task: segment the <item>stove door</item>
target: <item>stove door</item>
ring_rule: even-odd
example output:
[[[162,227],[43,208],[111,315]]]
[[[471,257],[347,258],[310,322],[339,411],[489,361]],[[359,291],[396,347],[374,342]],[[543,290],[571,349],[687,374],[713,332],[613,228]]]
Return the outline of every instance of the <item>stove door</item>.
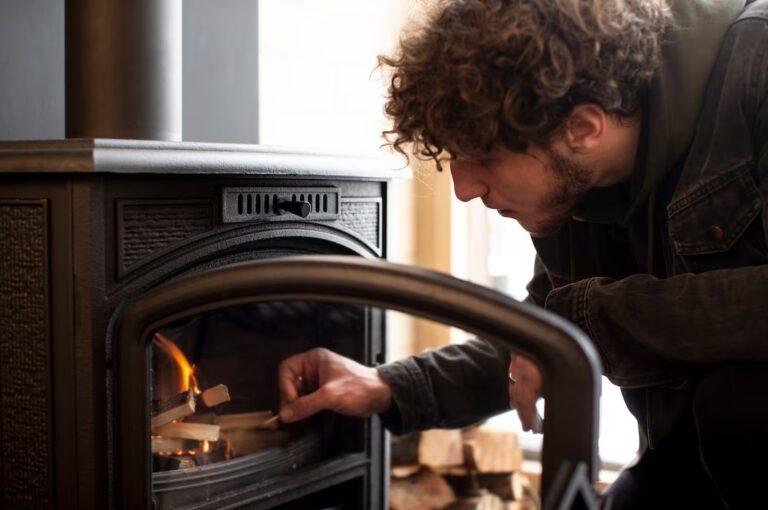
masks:
[[[246,390],[256,381],[267,387],[275,386],[274,376],[253,369],[250,379],[228,377],[234,366],[241,362],[240,373],[252,366],[274,366],[287,354],[320,344],[363,362],[378,363],[359,342],[382,317],[379,309],[392,309],[460,328],[475,336],[502,343],[534,360],[543,373],[545,402],[542,487],[544,508],[571,508],[565,499],[579,498],[586,508],[594,502],[589,488],[597,469],[597,428],[601,370],[598,355],[589,340],[574,327],[551,314],[488,289],[445,275],[407,266],[349,256],[303,256],[242,263],[207,271],[158,287],[125,307],[115,328],[116,361],[115,452],[117,502],[124,508],[198,508],[183,497],[215,482],[220,493],[227,490],[226,482],[245,472],[256,479],[275,479],[303,465],[316,465],[345,484],[343,472],[365,467],[363,432],[352,420],[325,413],[307,424],[284,430],[269,429],[270,411],[276,408],[275,396],[251,394]],[[267,459],[260,446],[264,441],[290,445],[290,454]],[[255,330],[280,342],[248,342]],[[206,356],[197,353],[200,338],[227,339],[216,343],[206,342]],[[258,434],[244,433],[237,424],[248,420],[250,430],[258,420]],[[209,406],[220,411],[202,413],[193,406]],[[255,501],[251,508],[268,508]],[[241,353],[234,360],[229,352]]]

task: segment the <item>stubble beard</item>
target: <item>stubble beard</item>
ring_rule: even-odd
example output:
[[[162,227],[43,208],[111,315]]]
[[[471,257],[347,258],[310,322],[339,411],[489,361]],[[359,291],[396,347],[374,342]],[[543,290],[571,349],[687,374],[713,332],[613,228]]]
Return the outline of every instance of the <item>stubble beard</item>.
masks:
[[[556,233],[570,218],[574,209],[579,205],[590,188],[591,174],[588,168],[551,150],[548,155],[551,162],[551,169],[554,181],[551,190],[542,202],[542,210],[552,211],[546,218],[537,224],[534,231],[529,232],[534,237],[548,237]]]

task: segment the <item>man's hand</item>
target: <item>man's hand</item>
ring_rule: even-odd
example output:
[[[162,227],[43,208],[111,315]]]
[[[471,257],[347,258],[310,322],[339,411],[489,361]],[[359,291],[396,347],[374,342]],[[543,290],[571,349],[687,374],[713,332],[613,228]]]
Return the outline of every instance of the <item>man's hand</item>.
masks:
[[[385,411],[391,404],[391,390],[375,368],[367,367],[324,348],[317,348],[292,356],[282,361],[279,367],[278,378],[281,396],[281,408],[279,414],[282,422],[289,423],[306,418],[322,410],[331,410],[344,415],[359,417],[367,417]]]
[[[537,414],[536,403],[541,396],[542,382],[541,374],[536,365],[528,359],[518,354],[512,353],[509,368],[509,404],[511,409],[516,409],[525,431],[542,432],[541,417]]]

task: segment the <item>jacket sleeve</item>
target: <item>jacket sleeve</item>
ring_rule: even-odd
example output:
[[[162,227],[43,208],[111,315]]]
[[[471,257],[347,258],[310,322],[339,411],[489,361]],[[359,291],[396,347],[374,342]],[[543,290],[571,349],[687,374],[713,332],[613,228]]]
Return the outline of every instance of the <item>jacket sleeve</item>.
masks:
[[[507,377],[510,353],[506,347],[480,339],[472,339],[463,344],[450,345],[378,367],[379,372],[391,387],[393,396],[393,404],[389,410],[381,415],[385,425],[392,432],[397,434],[432,428],[455,428],[474,423],[495,414],[508,410],[508,382]],[[534,267],[534,274],[528,286],[528,302],[542,306],[551,286],[545,267],[537,256]]]
[[[392,389],[393,404],[390,410],[382,415],[386,427],[395,434],[431,428],[456,428],[474,423],[508,408],[507,377],[509,354],[503,347],[481,339],[473,339],[461,344],[450,345],[378,367],[379,372]]]
[[[649,275],[637,275],[616,281],[605,278],[593,278],[553,290],[547,298],[546,308],[575,322],[591,337],[600,352],[606,376],[615,384],[624,387],[637,387],[676,381],[685,378],[687,364],[707,364],[734,361],[768,361],[768,314],[766,310],[768,282],[768,266],[718,270],[697,274],[684,274],[660,280]]]
[[[540,307],[544,307],[546,298],[548,294],[552,289],[552,284],[544,264],[538,254],[535,259],[534,266],[533,275],[527,286],[528,295],[525,301]]]

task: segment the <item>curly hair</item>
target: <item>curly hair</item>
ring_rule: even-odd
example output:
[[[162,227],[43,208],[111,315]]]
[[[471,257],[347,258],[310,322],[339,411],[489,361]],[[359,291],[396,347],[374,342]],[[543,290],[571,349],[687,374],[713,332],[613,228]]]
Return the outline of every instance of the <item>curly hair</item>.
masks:
[[[383,132],[386,143],[408,158],[407,150],[420,159],[433,159],[439,164],[439,155],[480,159],[499,143],[515,151],[524,151],[531,142],[547,145],[576,104],[596,103],[607,113],[627,118],[638,111],[642,91],[647,89],[659,64],[661,43],[666,21],[665,0],[439,0],[421,25],[405,33],[394,56],[379,56],[378,61],[390,78],[385,111],[393,124],[391,129]]]

